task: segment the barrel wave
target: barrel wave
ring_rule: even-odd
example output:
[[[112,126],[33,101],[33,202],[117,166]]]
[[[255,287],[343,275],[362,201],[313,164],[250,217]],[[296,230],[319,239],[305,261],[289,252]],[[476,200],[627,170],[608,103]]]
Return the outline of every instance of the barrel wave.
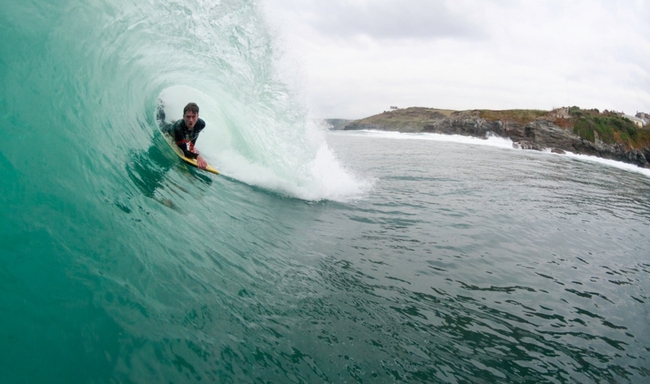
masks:
[[[565,156],[512,149],[510,145],[461,144],[430,135],[328,132],[310,118],[294,79],[285,78],[282,50],[260,2],[251,0],[47,1],[0,2],[0,124],[3,134],[0,147],[0,383],[373,382],[646,382],[650,376],[650,256],[650,182],[649,175]],[[164,107],[167,120],[180,119],[185,103],[196,101],[207,124],[197,148],[223,174],[215,176],[180,162],[157,129],[156,110]]]
[[[283,239],[299,228],[285,227],[273,206],[286,205],[285,216],[321,200],[346,200],[361,193],[364,186],[339,164],[327,146],[322,128],[308,118],[305,108],[276,74],[278,55],[258,3],[254,1],[73,1],[2,3],[0,17],[3,42],[0,46],[0,119],[5,138],[0,145],[0,194],[4,213],[0,228],[4,244],[0,264],[3,316],[0,382],[106,382],[112,379],[140,382],[184,381],[189,378],[232,378],[243,373],[235,364],[248,361],[250,377],[254,359],[274,361],[270,350],[253,343],[254,329],[272,326],[273,314],[258,312],[260,301],[274,307],[275,297],[263,293],[286,289],[282,273],[290,275],[295,260],[275,257],[283,252]],[[225,176],[212,177],[179,162],[160,137],[155,120],[156,106],[163,103],[171,119],[180,118],[185,102],[197,102],[208,125],[197,147]],[[207,354],[221,355],[222,364],[207,363]],[[243,312],[232,308],[248,301]]]

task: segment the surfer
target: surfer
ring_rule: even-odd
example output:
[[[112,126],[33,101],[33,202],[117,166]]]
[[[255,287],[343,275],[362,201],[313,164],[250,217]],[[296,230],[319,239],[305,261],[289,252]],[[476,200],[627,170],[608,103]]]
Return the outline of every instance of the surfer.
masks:
[[[196,103],[190,102],[184,107],[182,119],[177,121],[170,125],[165,123],[164,129],[172,136],[175,143],[182,151],[185,157],[197,160],[197,166],[202,169],[206,168],[207,164],[206,160],[201,156],[195,146],[196,142],[201,131],[205,128],[206,124],[204,120],[199,118],[199,108]],[[159,121],[164,122],[164,110],[159,108],[157,117]]]

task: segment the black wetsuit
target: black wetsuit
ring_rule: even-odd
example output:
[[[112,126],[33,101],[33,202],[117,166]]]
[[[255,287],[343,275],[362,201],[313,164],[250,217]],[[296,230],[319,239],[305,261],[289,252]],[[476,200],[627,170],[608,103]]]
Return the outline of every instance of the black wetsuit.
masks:
[[[195,124],[193,129],[190,130],[182,119],[177,121],[171,125],[170,132],[176,144],[183,152],[186,157],[194,159],[198,157],[198,155],[192,151],[200,133],[204,129],[206,125],[205,121],[199,118]]]

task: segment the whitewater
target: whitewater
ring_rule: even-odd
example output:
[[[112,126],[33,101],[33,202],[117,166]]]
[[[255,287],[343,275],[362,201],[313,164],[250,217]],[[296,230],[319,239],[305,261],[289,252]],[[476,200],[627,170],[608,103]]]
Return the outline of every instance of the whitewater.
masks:
[[[516,150],[505,140],[370,132],[331,132],[312,118],[299,88],[281,67],[282,49],[262,2],[239,0],[187,0],[128,3],[109,0],[0,3],[0,121],[4,137],[0,144],[0,342],[0,383],[372,382],[645,382],[650,375],[650,192],[650,178],[645,170],[580,157]],[[178,161],[156,128],[155,109],[162,102],[169,119],[178,119],[188,101],[198,102],[207,125],[198,142],[198,149],[223,175],[211,175]]]

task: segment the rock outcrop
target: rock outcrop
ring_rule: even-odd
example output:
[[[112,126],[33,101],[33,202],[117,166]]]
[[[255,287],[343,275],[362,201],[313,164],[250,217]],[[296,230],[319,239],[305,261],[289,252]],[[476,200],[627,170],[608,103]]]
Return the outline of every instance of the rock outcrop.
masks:
[[[481,116],[481,111],[447,111],[424,108],[409,108],[404,110],[387,112],[364,119],[353,121],[344,126],[344,130],[380,130],[418,133],[422,132],[469,136],[483,138],[493,135],[511,139],[515,148],[543,151],[548,150],[557,153],[569,152],[594,156],[634,164],[641,167],[650,168],[650,147],[634,148],[622,143],[605,143],[597,138],[592,142],[574,133],[571,125],[566,123],[568,120],[553,115],[553,111],[526,123],[512,119],[488,119]]]

